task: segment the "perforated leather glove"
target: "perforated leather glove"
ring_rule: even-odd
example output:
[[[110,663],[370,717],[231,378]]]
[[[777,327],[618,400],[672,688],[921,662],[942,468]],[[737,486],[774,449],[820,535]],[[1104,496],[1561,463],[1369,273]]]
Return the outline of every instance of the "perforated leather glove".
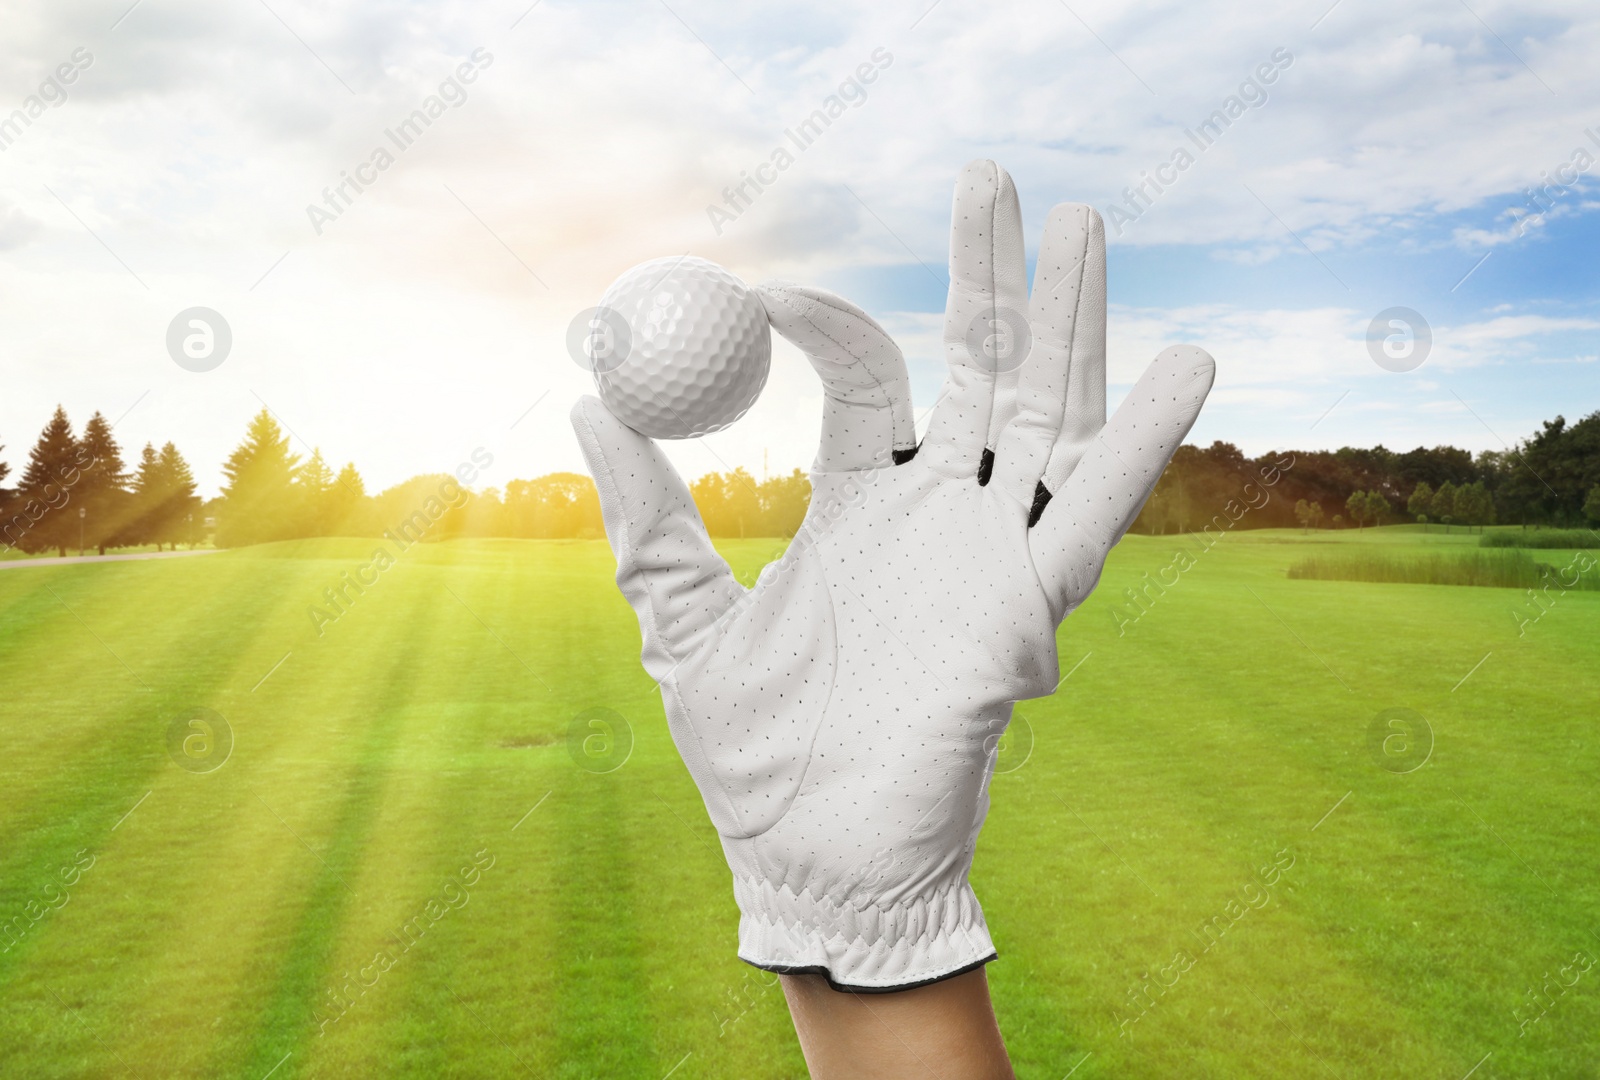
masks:
[[[572,420],[598,489],[619,586],[639,616],[645,669],[659,681],[671,733],[721,837],[740,911],[739,956],[768,971],[824,973],[837,988],[898,990],[968,971],[996,955],[968,877],[998,747],[1014,701],[1051,694],[1059,680],[1055,627],[1093,590],[1109,548],[1123,535],[1198,413],[1214,377],[1211,357],[1193,346],[1170,348],[1153,362],[1108,425],[1105,419],[1105,253],[1102,220],[1089,206],[1059,204],[1049,215],[1029,299],[1018,202],[1010,177],[990,161],[965,166],[955,192],[945,346],[951,371],[920,447],[915,441],[908,375],[900,351],[872,318],[822,289],[774,286],[761,289],[772,325],[806,354],[826,386],[823,428],[808,516],[785,555],[745,590],[713,549],[687,489],[656,444],[621,424],[595,397],[577,402]]]

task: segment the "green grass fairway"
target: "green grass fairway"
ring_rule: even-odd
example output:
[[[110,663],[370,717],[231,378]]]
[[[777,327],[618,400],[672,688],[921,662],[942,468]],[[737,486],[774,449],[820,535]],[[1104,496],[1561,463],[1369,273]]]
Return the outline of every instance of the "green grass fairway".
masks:
[[[665,1077],[803,1077],[804,1067],[778,988],[735,958],[736,911],[718,841],[671,742],[604,542],[472,541],[412,548],[319,636],[307,609],[368,559],[371,540],[279,544],[192,559],[18,568],[0,574],[0,925],[23,933],[0,957],[0,1077]],[[1131,537],[1117,548],[1097,593],[1059,632],[1064,684],[1054,698],[1019,705],[972,874],[1001,956],[988,975],[1018,1075],[1029,1078],[1356,1077],[1593,1077],[1600,1066],[1600,971],[1571,964],[1600,952],[1600,594],[1568,592],[1519,634],[1517,590],[1286,579],[1286,566],[1324,544],[1475,550],[1478,535],[1396,527],[1358,533],[1241,532],[1201,554],[1192,539]],[[569,721],[594,706],[613,708],[632,726],[632,757],[609,774],[580,769],[568,747]],[[197,706],[217,711],[232,731],[232,756],[214,772],[185,771],[168,752],[168,726]],[[1391,708],[1415,710],[1433,731],[1430,756],[1396,741],[1374,751],[1373,719]],[[723,546],[747,583],[781,542],[750,539]],[[1173,583],[1133,621],[1122,592],[1148,574]],[[1169,570],[1180,542],[1195,556],[1188,570]]]

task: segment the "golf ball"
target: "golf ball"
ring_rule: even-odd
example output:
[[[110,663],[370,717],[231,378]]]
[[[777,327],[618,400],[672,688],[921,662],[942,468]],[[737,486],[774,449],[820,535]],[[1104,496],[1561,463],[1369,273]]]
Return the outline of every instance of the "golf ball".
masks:
[[[592,367],[601,399],[618,419],[646,436],[669,439],[694,438],[729,427],[749,410],[764,386],[770,369],[771,337],[767,314],[756,292],[719,265],[698,257],[660,258],[637,265],[618,278],[605,293],[593,321]]]

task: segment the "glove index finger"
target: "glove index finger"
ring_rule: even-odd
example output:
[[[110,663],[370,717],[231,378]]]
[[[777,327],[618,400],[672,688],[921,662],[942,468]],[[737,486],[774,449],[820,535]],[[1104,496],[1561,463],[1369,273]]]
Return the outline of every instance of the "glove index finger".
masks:
[[[826,397],[816,470],[830,472],[864,469],[908,460],[916,450],[909,378],[901,350],[877,322],[852,303],[826,290],[774,282],[757,288],[773,328],[802,350],[822,381]]]
[[[642,660],[652,678],[663,679],[684,656],[698,634],[710,628],[744,591],[713,546],[686,485],[656,443],[620,422],[596,396],[584,396],[574,405],[570,418],[596,487],[608,540],[617,560],[617,584],[639,619],[643,641]]]

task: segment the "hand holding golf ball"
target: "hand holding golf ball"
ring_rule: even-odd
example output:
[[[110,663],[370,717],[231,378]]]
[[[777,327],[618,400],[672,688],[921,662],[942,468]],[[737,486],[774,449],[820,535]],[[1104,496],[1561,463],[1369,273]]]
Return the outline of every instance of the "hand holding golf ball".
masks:
[[[1203,405],[1215,372],[1211,357],[1192,345],[1165,349],[1106,421],[1106,259],[1103,221],[1090,206],[1060,203],[1048,214],[1029,294],[1019,202],[1010,177],[991,161],[975,161],[956,181],[943,344],[950,371],[920,443],[912,419],[910,382],[901,350],[863,310],[820,288],[766,286],[752,292],[707,263],[632,270],[606,296],[630,342],[618,365],[596,373],[603,401],[585,397],[573,409],[574,428],[595,480],[621,587],[640,619],[644,667],[660,686],[670,731],[722,840],[740,910],[739,956],[769,971],[822,971],[838,987],[872,990],[900,989],[970,971],[995,956],[967,871],[990,800],[990,779],[1014,701],[1049,695],[1060,680],[1056,626],[1092,592],[1111,546],[1126,532]],[[823,383],[822,430],[808,514],[784,556],[746,589],[711,544],[688,489],[650,433],[679,438],[728,425],[753,402],[768,368],[768,321],[806,356]]]
[[[601,399],[615,416],[640,434],[663,439],[694,438],[729,427],[749,410],[767,381],[772,343],[767,314],[757,293],[723,268],[702,258],[683,256],[650,260],[627,271],[606,291],[597,308],[574,324],[572,346],[575,358],[581,354],[593,372]]]

